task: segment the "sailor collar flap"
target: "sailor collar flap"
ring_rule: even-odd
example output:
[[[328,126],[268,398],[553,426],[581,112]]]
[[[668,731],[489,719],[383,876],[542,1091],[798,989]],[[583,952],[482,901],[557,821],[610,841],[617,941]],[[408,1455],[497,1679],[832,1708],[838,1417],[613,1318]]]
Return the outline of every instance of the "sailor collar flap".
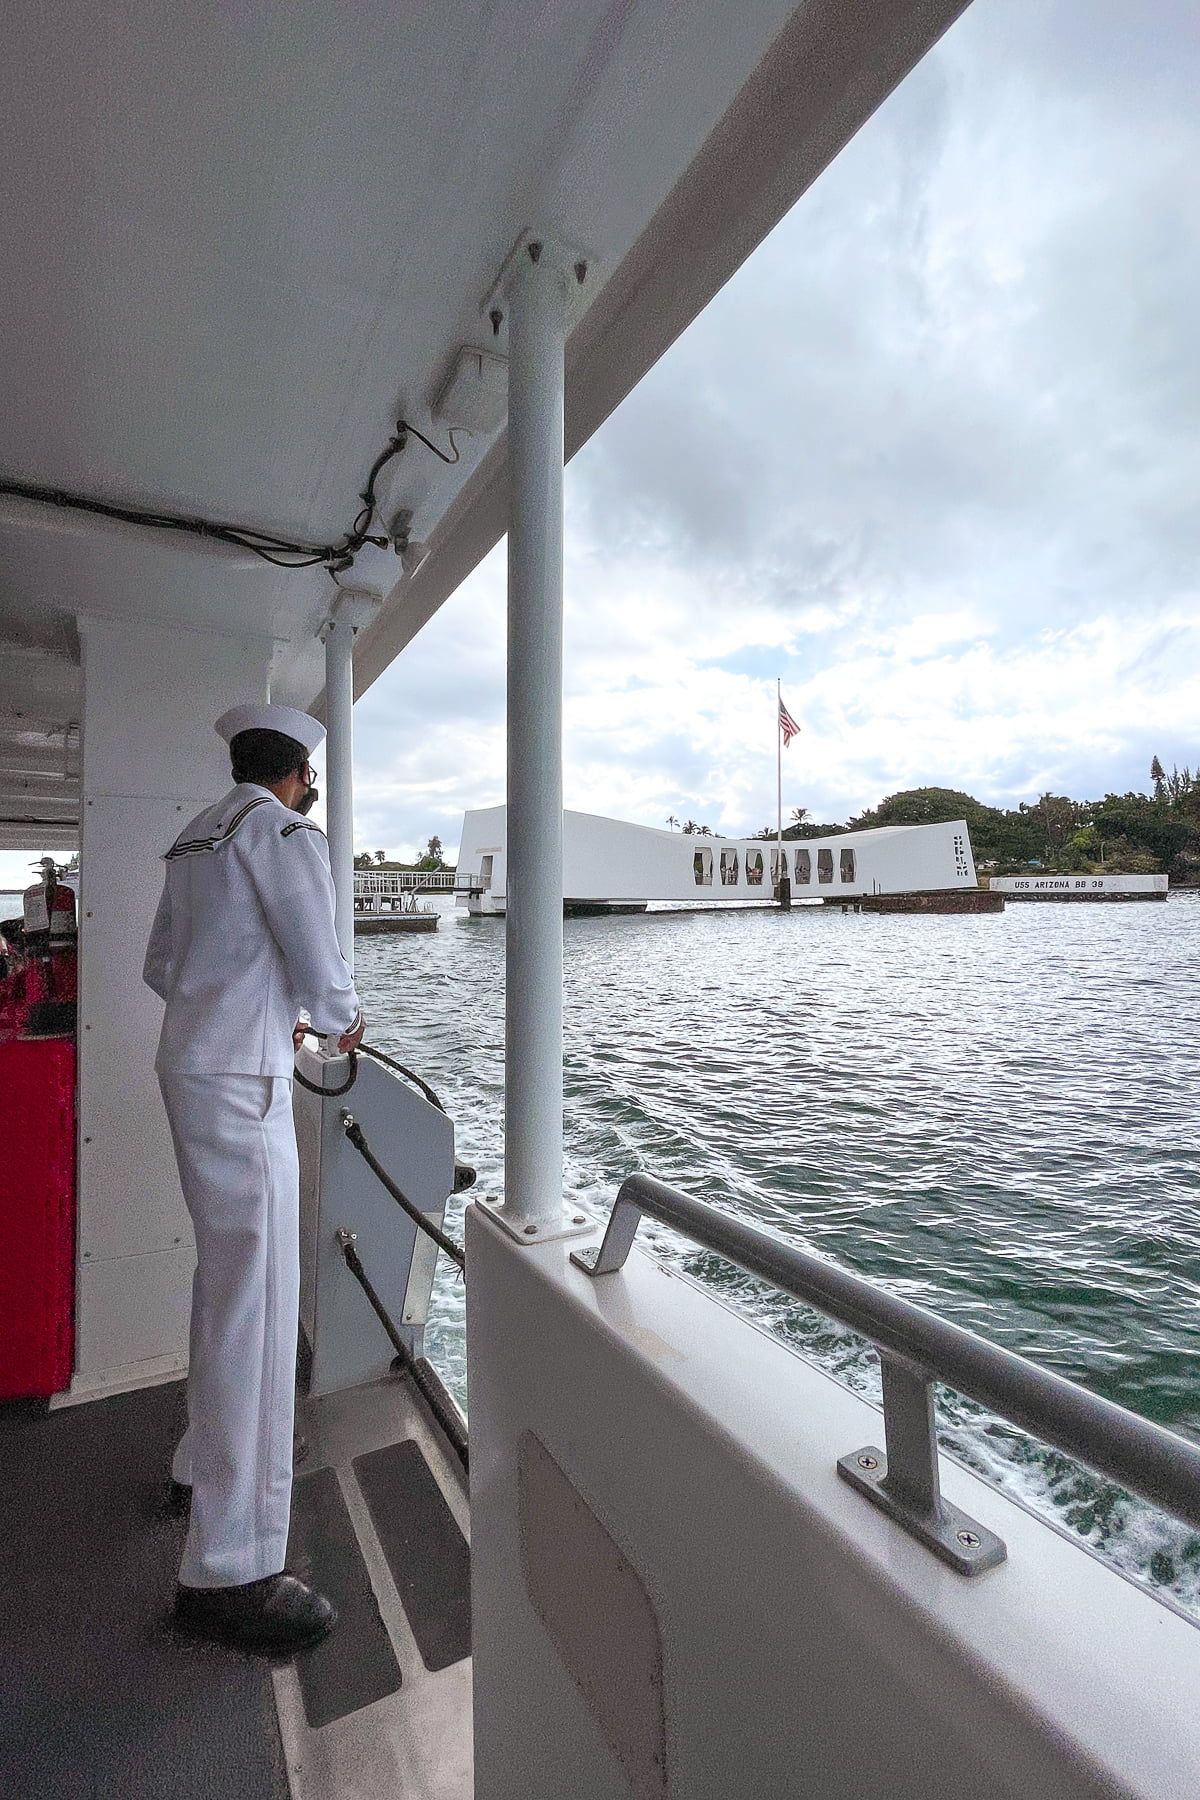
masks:
[[[166,861],[189,855],[218,851],[234,837],[248,816],[260,806],[280,804],[274,795],[267,793],[259,793],[236,808],[222,830],[206,835],[180,838],[166,854]]]
[[[260,791],[236,806],[221,828],[210,833],[181,836],[166,854],[165,860],[177,859],[185,856],[218,851],[232,840],[252,812],[263,806],[276,806],[287,815],[287,822],[280,827],[280,836],[285,839],[298,831],[309,831],[321,836],[325,835],[315,823],[301,816],[292,814],[273,793]]]

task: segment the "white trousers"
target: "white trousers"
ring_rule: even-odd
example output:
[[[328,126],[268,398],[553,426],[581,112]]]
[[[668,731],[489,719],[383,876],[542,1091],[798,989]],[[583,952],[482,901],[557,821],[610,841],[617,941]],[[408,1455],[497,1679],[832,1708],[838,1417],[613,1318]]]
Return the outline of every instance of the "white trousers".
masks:
[[[172,1474],[192,1487],[190,1523],[179,1579],[188,1586],[213,1587],[247,1583],[282,1571],[286,1554],[292,1482],[294,1389],[299,1297],[299,1178],[289,1078],[175,1073],[159,1077],[198,1251],[191,1311],[187,1430],[176,1452]]]

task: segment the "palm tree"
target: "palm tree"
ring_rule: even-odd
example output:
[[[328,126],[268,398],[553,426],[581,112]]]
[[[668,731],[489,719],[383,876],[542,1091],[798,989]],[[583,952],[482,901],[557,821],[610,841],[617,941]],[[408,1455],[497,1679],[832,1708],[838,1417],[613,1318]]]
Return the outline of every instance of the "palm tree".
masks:
[[[375,860],[378,865],[383,865],[387,859],[387,852],[381,849],[374,852]]]
[[[794,823],[799,824],[810,816],[809,809],[802,807],[792,808],[790,816]]]
[[[678,827],[679,823],[678,819],[673,815],[669,815],[666,820],[666,822],[671,830],[673,830]]]

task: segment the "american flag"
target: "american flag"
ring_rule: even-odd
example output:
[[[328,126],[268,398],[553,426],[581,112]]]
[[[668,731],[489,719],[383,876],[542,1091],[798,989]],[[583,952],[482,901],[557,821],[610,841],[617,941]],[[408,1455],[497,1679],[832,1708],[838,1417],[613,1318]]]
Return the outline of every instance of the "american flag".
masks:
[[[780,696],[779,705],[779,727],[783,735],[784,748],[789,745],[792,737],[800,733],[800,728],[788,711]]]

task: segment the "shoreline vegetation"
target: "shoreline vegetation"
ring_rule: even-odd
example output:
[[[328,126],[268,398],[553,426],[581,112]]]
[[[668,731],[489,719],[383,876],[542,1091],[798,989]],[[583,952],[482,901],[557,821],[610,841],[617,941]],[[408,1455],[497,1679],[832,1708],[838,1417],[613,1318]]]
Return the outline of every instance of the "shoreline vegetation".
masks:
[[[426,850],[416,862],[408,863],[388,859],[385,850],[355,852],[353,863],[355,870],[381,870],[385,872],[422,873],[452,871],[455,865],[447,864],[443,859],[441,838],[435,835],[428,840]]]
[[[930,824],[966,819],[978,871],[986,875],[1022,874],[1030,869],[1085,874],[1167,873],[1173,886],[1200,886],[1200,770],[1174,768],[1168,773],[1156,755],[1150,765],[1151,792],[1109,793],[1099,800],[1079,800],[1046,792],[1037,801],[1007,810],[985,804],[964,791],[934,786],[899,791],[844,823],[814,822],[804,807],[794,808],[781,836],[790,842],[885,827]],[[441,838],[433,834],[417,862],[390,861],[383,850],[356,853],[354,868],[402,872],[447,871]],[[683,835],[776,838],[774,825],[749,834],[716,833],[690,818],[681,825]]]
[[[1174,768],[1168,774],[1156,756],[1150,766],[1152,793],[1110,793],[1098,800],[1079,800],[1046,792],[1036,802],[1008,810],[989,806],[966,792],[934,786],[897,792],[844,824],[812,823],[803,807],[794,810],[782,836],[793,841],[890,826],[937,823],[963,818],[968,825],[977,868],[987,874],[1020,874],[1031,868],[1084,874],[1167,873],[1173,886],[1200,886],[1200,772]],[[775,827],[765,827],[754,836],[774,840]]]

